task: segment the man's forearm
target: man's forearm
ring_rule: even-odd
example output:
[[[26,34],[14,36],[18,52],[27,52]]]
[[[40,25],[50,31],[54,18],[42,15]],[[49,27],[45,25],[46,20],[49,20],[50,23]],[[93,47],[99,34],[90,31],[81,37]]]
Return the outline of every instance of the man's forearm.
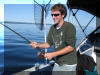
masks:
[[[71,52],[75,49],[73,47],[69,46],[66,47],[58,51],[54,52],[53,53],[54,56],[56,57],[57,56],[66,54]]]
[[[44,48],[49,48],[50,46],[47,42],[45,43],[41,43],[43,44],[37,43],[37,47]]]

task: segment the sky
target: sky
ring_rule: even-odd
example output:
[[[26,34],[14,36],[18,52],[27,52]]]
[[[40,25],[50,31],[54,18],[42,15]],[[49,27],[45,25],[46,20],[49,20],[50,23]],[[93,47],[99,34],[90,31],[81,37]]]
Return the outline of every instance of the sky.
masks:
[[[0,4],[33,4],[34,2],[34,0],[0,0]],[[57,3],[61,2],[59,3],[64,3],[65,4],[67,0],[51,0],[52,5],[53,4]],[[35,0],[39,3],[44,3],[42,2],[48,3],[50,1],[48,0]]]
[[[2,4],[0,4],[0,21],[4,21],[4,5]],[[0,31],[3,30],[3,27],[4,26],[0,25]]]
[[[4,20],[4,5],[2,4],[0,4],[0,21]]]
[[[28,17],[29,18],[29,21],[33,21],[33,17],[30,16],[34,16],[32,12],[35,12],[33,11],[33,7],[29,7],[29,5],[28,4],[30,4],[31,5],[32,4],[33,5],[34,4],[34,0],[0,0],[0,5],[2,5],[2,6],[0,6],[0,12],[4,12],[3,14],[0,13],[0,21],[5,20],[3,18],[5,16],[6,18],[9,18],[9,20],[12,20],[12,19],[14,20],[17,19],[18,20],[18,19],[20,20],[17,16],[18,15],[20,16],[21,15],[24,18],[24,17]],[[66,3],[66,0],[63,0],[61,1],[61,0],[51,0],[51,3],[50,4],[55,4],[55,3],[63,3],[64,4]],[[42,4],[43,3],[47,4],[49,2],[49,0],[36,0],[39,4]],[[18,11],[20,11],[20,10],[25,11],[24,13],[23,12],[20,14],[20,12],[18,12]],[[31,12],[30,15],[26,15],[26,13],[28,13]],[[18,5],[15,4],[18,4],[23,7],[19,7]],[[15,13],[17,11],[19,14],[17,14],[15,15]],[[27,10],[25,11],[26,8],[31,10]],[[6,10],[8,15],[5,15],[6,14]],[[14,6],[15,8],[11,7]],[[2,9],[4,8],[4,10],[1,10]],[[27,21],[27,19],[25,21]],[[5,19],[8,20],[8,19]],[[24,4],[26,4],[24,5]],[[3,5],[5,5],[3,6]],[[14,12],[14,11],[16,11]],[[8,5],[9,4],[9,5]],[[28,6],[28,7],[27,7]],[[28,7],[29,7],[29,8]],[[13,11],[13,12],[12,12]],[[11,15],[11,16],[10,15]],[[14,16],[15,15],[15,16]],[[9,16],[10,16],[10,17]],[[13,18],[12,18],[13,17]]]
[[[33,0],[0,0],[0,21],[3,21],[5,17],[5,20],[13,21],[17,21],[30,22],[34,22],[34,17],[33,19],[34,15],[34,7],[33,9],[34,5],[33,6],[34,2]],[[84,11],[79,10],[81,11],[78,12],[78,16],[77,16],[80,20],[82,23],[80,24],[86,25],[89,20],[94,16]],[[51,0],[51,3],[49,4],[61,3],[65,4],[67,0]],[[52,23],[50,22],[54,23],[53,22],[51,15],[48,15],[47,15],[46,21],[48,22],[46,23]],[[36,0],[39,4],[43,3],[47,3],[46,4],[50,1],[48,0]],[[70,19],[70,20],[75,23],[76,23],[74,19],[73,18],[72,16]],[[67,11],[68,15],[65,20],[68,20],[69,12],[70,11]],[[94,24],[91,26],[94,26],[96,22],[95,23],[95,19],[92,24]],[[49,13],[49,14],[52,12],[48,11]]]

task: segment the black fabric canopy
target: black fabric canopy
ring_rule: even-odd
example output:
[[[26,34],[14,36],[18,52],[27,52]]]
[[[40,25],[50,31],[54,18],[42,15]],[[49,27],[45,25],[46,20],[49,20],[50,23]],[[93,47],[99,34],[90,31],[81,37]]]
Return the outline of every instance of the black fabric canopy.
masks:
[[[100,0],[68,0],[67,2],[68,8],[75,9],[80,9],[88,12],[100,18]]]

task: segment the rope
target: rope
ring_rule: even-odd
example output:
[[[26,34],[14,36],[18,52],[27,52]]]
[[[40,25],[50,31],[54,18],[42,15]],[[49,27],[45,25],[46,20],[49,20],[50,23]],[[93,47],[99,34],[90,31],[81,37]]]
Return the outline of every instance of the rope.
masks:
[[[86,29],[94,18],[95,17],[94,15],[88,23],[83,30],[84,32]]]
[[[76,17],[75,13],[71,10],[73,14],[73,15],[80,27],[85,36],[86,38],[87,36],[83,29],[81,25]]]

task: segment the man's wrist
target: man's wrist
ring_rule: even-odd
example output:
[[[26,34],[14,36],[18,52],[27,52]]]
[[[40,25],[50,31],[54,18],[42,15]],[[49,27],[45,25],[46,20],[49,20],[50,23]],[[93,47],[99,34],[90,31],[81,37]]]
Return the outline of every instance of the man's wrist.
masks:
[[[36,47],[39,47],[39,44],[37,42]]]
[[[57,52],[53,52],[53,57],[54,57],[58,56]]]

